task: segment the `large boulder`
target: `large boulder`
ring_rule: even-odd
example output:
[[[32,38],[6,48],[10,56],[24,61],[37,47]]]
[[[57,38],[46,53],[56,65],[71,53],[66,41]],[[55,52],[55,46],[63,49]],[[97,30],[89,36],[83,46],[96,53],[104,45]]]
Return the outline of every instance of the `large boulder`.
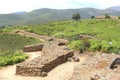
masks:
[[[118,58],[116,58],[112,63],[110,66],[110,70],[111,69],[117,68],[120,64],[120,57]]]

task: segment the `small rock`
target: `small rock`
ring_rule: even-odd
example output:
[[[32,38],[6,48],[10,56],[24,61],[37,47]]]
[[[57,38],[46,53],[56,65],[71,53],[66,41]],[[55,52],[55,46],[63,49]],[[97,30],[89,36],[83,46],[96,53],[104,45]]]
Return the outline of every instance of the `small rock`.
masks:
[[[64,47],[64,50],[71,50],[67,47]]]
[[[53,41],[53,37],[50,37],[46,40],[50,41]]]
[[[42,72],[41,75],[43,77],[47,76],[47,72]]]
[[[90,80],[100,80],[100,77],[97,75],[92,76],[94,77],[90,77]]]
[[[68,58],[68,60],[66,61],[72,62],[72,58]]]
[[[79,58],[75,56],[72,57],[75,62],[79,62]]]

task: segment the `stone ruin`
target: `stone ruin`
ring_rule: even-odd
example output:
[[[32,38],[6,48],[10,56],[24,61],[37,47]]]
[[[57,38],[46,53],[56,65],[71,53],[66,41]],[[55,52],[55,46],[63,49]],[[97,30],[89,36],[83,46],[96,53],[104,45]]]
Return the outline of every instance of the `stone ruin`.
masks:
[[[24,52],[33,52],[38,51],[42,51],[43,45],[45,44],[37,44],[37,45],[25,46],[23,49]]]
[[[114,54],[99,53],[95,55],[92,55],[88,56],[84,63],[80,64],[77,65],[74,69],[73,75],[71,79],[68,80],[120,80],[120,67],[118,67],[113,70],[114,69],[110,69],[111,63],[113,63],[115,59],[118,59],[116,58],[120,57],[120,55]]]
[[[22,30],[16,30],[13,32],[20,34],[26,35],[32,37],[39,39],[43,42],[48,41],[46,42],[51,41],[52,41],[58,45],[61,46],[62,45],[66,45],[68,42],[68,40],[64,39],[60,39],[53,37],[40,35],[33,33]]]
[[[23,49],[24,52],[29,52],[42,51],[43,47],[45,43],[42,43],[40,44],[33,45],[25,46]],[[57,42],[58,41],[55,42],[51,41],[47,43],[55,44],[59,46],[62,46],[66,44],[67,43],[62,42],[64,41],[59,42],[61,41]]]
[[[42,77],[47,76],[42,73],[47,73],[54,68],[60,64],[61,64],[67,61],[68,58],[73,56],[73,51],[69,50],[64,50],[64,48],[59,46],[55,44],[49,43],[48,43],[44,45],[42,50],[43,54],[43,55],[36,58],[30,61],[25,62],[21,63],[16,66],[16,73],[17,75],[30,76],[44,76]]]

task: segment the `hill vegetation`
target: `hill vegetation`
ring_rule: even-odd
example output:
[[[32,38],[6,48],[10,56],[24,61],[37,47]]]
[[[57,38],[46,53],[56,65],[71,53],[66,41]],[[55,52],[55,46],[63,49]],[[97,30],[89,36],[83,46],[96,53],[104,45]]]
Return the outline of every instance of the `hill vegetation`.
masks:
[[[108,53],[115,53],[120,54],[120,37],[120,27],[119,20],[117,19],[90,19],[88,20],[73,21],[71,20],[66,21],[52,22],[44,24],[36,25],[23,26],[19,27],[18,26],[10,28],[11,27],[3,28],[2,31],[5,32],[9,32],[13,30],[19,29],[23,29],[30,32],[42,35],[51,36],[61,38],[65,38],[69,40],[69,42],[68,47],[72,49],[83,51],[87,50],[88,51],[100,51]]]
[[[13,64],[24,61],[28,56],[21,51],[22,50],[24,46],[37,43],[41,41],[39,41],[33,38],[29,37],[22,36],[17,34],[2,34],[1,32],[0,37],[0,66],[12,65]]]
[[[97,16],[106,14],[106,13],[110,15],[110,16],[112,15],[116,16],[120,16],[120,11],[119,9],[118,11],[119,7],[110,7],[112,8],[102,9],[104,10],[99,9],[89,8],[71,9],[58,10],[56,9],[46,9],[46,8],[30,11],[32,12],[19,12],[8,14],[0,14],[0,25],[1,27],[5,26],[20,25],[24,25],[37,24],[49,22],[64,20],[70,20],[72,19],[71,15],[75,13],[80,13],[81,17],[81,19],[87,19],[92,17],[90,16]]]

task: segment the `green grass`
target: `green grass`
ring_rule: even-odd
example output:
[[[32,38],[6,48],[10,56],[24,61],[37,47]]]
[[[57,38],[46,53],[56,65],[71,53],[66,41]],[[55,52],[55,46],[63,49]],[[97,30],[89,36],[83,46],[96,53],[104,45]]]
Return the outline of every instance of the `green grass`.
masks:
[[[4,66],[13,64],[24,61],[27,57],[27,55],[20,51],[22,50],[24,46],[34,44],[41,42],[40,41],[33,38],[20,35],[16,34],[0,34],[0,66]]]
[[[45,35],[51,35],[57,37],[63,38],[64,37],[69,37],[67,38],[78,35],[79,34],[85,34],[94,36],[98,38],[105,39],[117,39],[119,40],[120,38],[117,37],[120,36],[119,32],[120,30],[120,26],[117,26],[117,24],[119,24],[117,21],[113,20],[84,20],[82,21],[69,21],[55,22],[46,24],[33,26],[29,26],[29,27],[25,29],[28,31],[30,31],[38,34]]]
[[[19,27],[7,28],[2,29],[3,31],[7,31],[9,32],[16,29],[22,29],[26,30],[30,32],[36,33],[41,35],[54,36],[60,38],[65,38],[69,40],[71,42],[68,44],[70,48],[73,47],[74,47],[79,50],[80,47],[75,47],[79,45],[79,42],[83,42],[84,46],[82,47],[85,47],[85,50],[94,51],[98,51],[96,50],[110,53],[115,53],[120,54],[120,27],[119,23],[120,24],[119,20],[115,19],[117,20],[109,19],[102,20],[96,19],[98,20],[94,19],[88,19],[90,20],[73,21],[71,20],[67,21],[53,22],[45,24],[37,25],[32,25]],[[84,40],[77,37],[82,34],[92,36],[96,38],[96,39],[93,40],[89,39],[88,39],[84,41]],[[91,46],[86,46],[86,45],[90,45]],[[110,43],[112,42],[112,44],[108,44]]]
[[[82,53],[85,49],[85,47],[83,42],[79,40],[75,40],[77,41],[73,41],[68,44],[68,47],[72,49],[81,51]]]
[[[2,66],[13,65],[13,64],[21,62],[25,60],[25,59],[29,56],[20,51],[15,52],[13,51],[9,51],[6,53],[1,52],[0,55],[0,66]]]
[[[40,41],[38,40],[37,40],[31,37],[22,36],[17,34],[0,34],[0,49],[4,51],[4,49],[7,50],[21,50],[24,46],[37,43]]]

